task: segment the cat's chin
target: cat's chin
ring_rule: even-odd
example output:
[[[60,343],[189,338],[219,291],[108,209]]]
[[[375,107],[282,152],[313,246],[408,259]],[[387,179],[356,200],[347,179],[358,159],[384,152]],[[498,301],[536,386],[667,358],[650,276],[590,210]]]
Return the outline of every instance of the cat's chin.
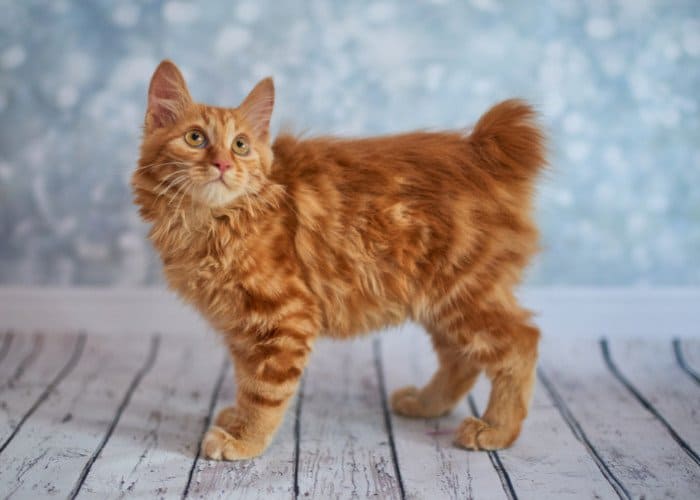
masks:
[[[211,182],[201,187],[196,194],[196,198],[203,204],[211,208],[219,208],[230,204],[236,200],[241,194],[238,190],[229,187],[222,182],[218,180],[217,181]]]

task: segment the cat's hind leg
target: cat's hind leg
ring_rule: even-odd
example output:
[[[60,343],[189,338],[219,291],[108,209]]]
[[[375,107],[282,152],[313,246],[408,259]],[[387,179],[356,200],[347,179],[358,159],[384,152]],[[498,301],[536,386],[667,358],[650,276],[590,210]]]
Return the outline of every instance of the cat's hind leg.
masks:
[[[485,335],[490,335],[501,340],[499,351],[491,357],[484,359],[485,371],[491,382],[491,392],[486,410],[480,418],[470,417],[464,420],[457,432],[455,440],[457,444],[469,449],[492,450],[510,446],[520,434],[522,423],[527,415],[532,393],[535,377],[539,331],[525,320],[520,320],[504,315],[500,328],[496,328]]]
[[[413,386],[405,387],[394,392],[391,397],[392,409],[398,414],[409,417],[426,418],[441,416],[449,412],[472,387],[481,371],[480,366],[468,359],[463,349],[458,345],[448,339],[440,332],[432,329],[431,334],[434,348],[439,362],[439,367],[428,383],[420,389]]]
[[[511,294],[506,293],[488,300],[482,298],[478,305],[467,297],[453,299],[448,306],[434,308],[430,319],[425,326],[430,333],[439,362],[439,368],[427,385],[422,388],[409,387],[397,390],[391,397],[392,407],[396,413],[406,416],[427,418],[440,416],[448,412],[469,392],[482,370],[486,372],[492,384],[489,402],[481,418],[470,417],[463,421],[457,432],[456,443],[466,448],[488,450],[507,447],[518,437],[523,421],[527,414],[534,382],[539,332],[529,321],[530,314],[519,307]]]

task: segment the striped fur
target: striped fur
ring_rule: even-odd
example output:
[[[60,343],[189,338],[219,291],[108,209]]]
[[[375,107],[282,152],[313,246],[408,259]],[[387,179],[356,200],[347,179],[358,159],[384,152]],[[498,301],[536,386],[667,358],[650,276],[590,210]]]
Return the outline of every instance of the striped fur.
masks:
[[[298,384],[317,336],[344,338],[411,319],[424,325],[431,336],[441,366],[425,387],[400,389],[391,397],[394,411],[409,416],[429,417],[446,413],[465,395],[480,372],[485,371],[493,383],[491,399],[482,419],[467,418],[456,435],[457,444],[478,450],[506,447],[516,439],[530,400],[539,334],[527,311],[519,306],[512,290],[537,247],[537,231],[532,219],[534,181],[545,163],[542,136],[530,107],[517,99],[500,103],[482,117],[471,132],[418,132],[369,139],[299,138],[284,134],[270,144],[269,121],[274,95],[272,81],[264,79],[238,108],[218,108],[194,103],[176,66],[163,61],[152,80],[140,162],[131,182],[142,217],[151,224],[150,238],[163,259],[165,277],[173,290],[194,306],[220,331],[234,360],[238,394],[235,406],[222,411],[203,443],[203,453],[211,458],[232,460],[261,454],[271,439]],[[195,126],[209,138],[205,148],[192,148],[183,140],[184,133]],[[242,134],[250,140],[251,151],[242,157],[231,152],[231,141]],[[211,163],[222,158],[233,166],[222,174]]]

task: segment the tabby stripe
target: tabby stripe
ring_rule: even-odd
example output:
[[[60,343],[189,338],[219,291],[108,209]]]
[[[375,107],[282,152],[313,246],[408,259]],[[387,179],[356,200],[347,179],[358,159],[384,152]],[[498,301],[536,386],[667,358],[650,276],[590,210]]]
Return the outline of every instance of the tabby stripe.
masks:
[[[305,324],[313,329],[315,325],[313,320],[313,316],[309,313],[305,311],[294,311],[296,312],[291,312],[280,319],[280,324],[288,324],[292,323],[296,328],[299,328],[299,324]]]
[[[296,339],[306,341],[310,335],[295,329],[285,328],[280,328],[278,331],[278,337],[284,337]]]
[[[257,393],[252,392],[244,390],[242,390],[241,395],[250,402],[257,405],[269,407],[273,408],[278,407],[284,404],[285,400],[283,399],[278,399],[268,398]]]
[[[256,366],[265,361],[276,355],[280,354],[282,350],[279,346],[272,344],[256,344],[252,350],[252,354],[246,357],[246,361],[251,364]]]
[[[461,305],[459,300],[459,296],[469,288],[473,281],[473,277],[467,276],[458,280],[450,286],[444,295],[440,298],[436,304],[435,310],[438,317],[444,314],[446,308]]]
[[[455,308],[452,312],[438,319],[437,324],[441,331],[446,332],[451,332],[455,329],[458,329],[464,326],[465,320],[465,314],[462,310]]]
[[[301,374],[301,369],[294,366],[287,368],[279,369],[272,367],[269,364],[264,366],[263,370],[260,376],[261,379],[267,382],[273,382],[271,383],[281,384],[290,380],[298,378]]]

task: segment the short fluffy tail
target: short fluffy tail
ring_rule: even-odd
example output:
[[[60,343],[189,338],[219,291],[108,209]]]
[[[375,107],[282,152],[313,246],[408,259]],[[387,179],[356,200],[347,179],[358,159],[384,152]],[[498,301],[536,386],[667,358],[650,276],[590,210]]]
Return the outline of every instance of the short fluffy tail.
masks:
[[[516,99],[510,99],[495,105],[480,118],[469,136],[469,140],[480,163],[496,176],[505,176],[511,179],[531,180],[546,166],[544,134],[536,121],[536,114],[532,107],[523,101]]]

